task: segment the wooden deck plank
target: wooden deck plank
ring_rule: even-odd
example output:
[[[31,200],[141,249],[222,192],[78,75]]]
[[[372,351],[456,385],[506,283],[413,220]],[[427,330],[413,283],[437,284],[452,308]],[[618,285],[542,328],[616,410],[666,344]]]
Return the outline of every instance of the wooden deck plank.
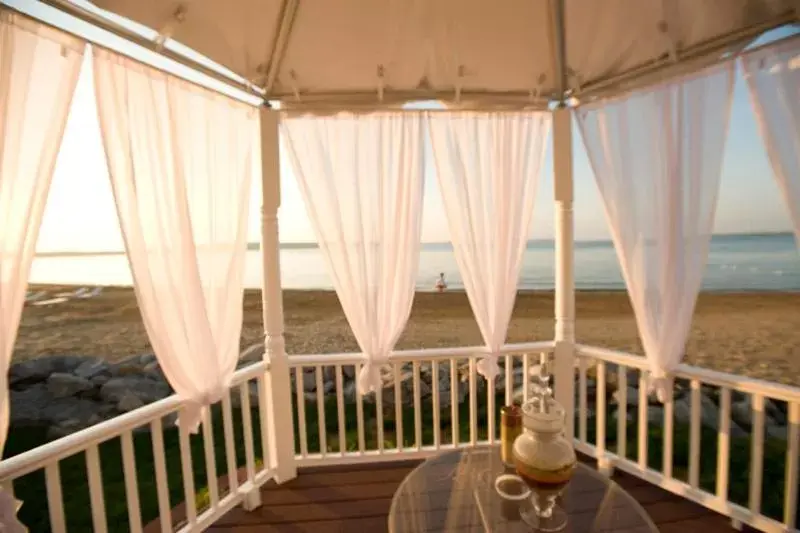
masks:
[[[371,464],[301,469],[296,479],[280,486],[270,483],[262,489],[263,506],[251,513],[238,508],[229,513],[207,531],[218,533],[379,533],[388,531],[387,522],[392,496],[406,475],[419,463],[406,461],[401,463]],[[615,481],[640,503],[649,514],[662,533],[686,533],[697,531],[704,533],[734,533],[729,519],[630,475],[619,473],[614,476]]]

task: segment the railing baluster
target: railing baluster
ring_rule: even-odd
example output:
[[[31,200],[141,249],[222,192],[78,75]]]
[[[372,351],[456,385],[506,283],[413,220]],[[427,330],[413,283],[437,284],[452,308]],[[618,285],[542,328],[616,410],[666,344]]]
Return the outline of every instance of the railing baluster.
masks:
[[[297,409],[298,427],[300,450],[300,454],[304,459],[308,454],[308,442],[305,409],[305,402],[304,370],[302,366],[295,367],[295,389]]]
[[[238,473],[236,451],[234,441],[233,415],[229,391],[222,398],[222,411],[226,461],[228,477],[228,487],[230,493],[234,493],[238,488]]]
[[[219,493],[214,441],[213,438],[213,428],[209,408],[204,411],[202,423],[203,447],[206,466],[207,483],[209,495],[209,503],[211,509],[216,509],[219,503]]]
[[[459,433],[459,403],[458,386],[459,388],[458,371],[455,358],[450,358],[450,383],[451,405],[451,420],[452,442],[454,446],[458,445],[460,440]]]
[[[664,474],[668,479],[673,477],[674,428],[674,381],[671,377],[667,379],[666,390],[666,396],[664,404],[663,417],[663,440],[664,438],[662,461]]]
[[[123,465],[123,472],[130,530],[132,533],[142,532],[142,527],[141,512],[138,489],[137,477],[132,434],[129,430],[121,435],[121,445]]]
[[[523,375],[523,399],[525,403],[530,400],[530,368],[530,354],[526,353],[522,355]]]
[[[493,445],[499,437],[496,433],[496,420],[495,399],[496,391],[495,378],[487,379],[487,416],[488,442]]]
[[[402,397],[402,393],[400,379],[402,367],[401,367],[400,363],[394,363],[394,391],[395,413],[396,443],[398,452],[403,450],[404,446],[403,422]]]
[[[157,495],[158,499],[159,519],[162,533],[168,533],[172,531],[171,510],[169,495],[169,490],[166,466],[166,456],[163,438],[163,430],[161,418],[157,418],[151,422],[150,427],[154,460],[154,465]]]
[[[513,401],[513,381],[514,359],[512,355],[505,355],[505,405],[511,405]]]
[[[46,488],[50,525],[52,533],[66,533],[66,525],[64,511],[63,496],[61,483],[59,462],[57,461],[47,465],[45,468],[45,474]]]
[[[606,451],[606,366],[604,361],[598,361],[596,366],[597,374],[597,380],[595,404],[596,404],[596,442],[598,457],[603,458]]]
[[[585,357],[581,357],[579,360],[579,439],[583,442],[588,442],[588,424],[587,413],[588,409],[587,392],[587,362]]]
[[[434,447],[438,450],[441,446],[441,428],[440,411],[439,362],[434,360],[432,363],[432,403],[433,431]]]
[[[787,447],[785,479],[784,522],[788,530],[795,528],[797,519],[798,493],[798,484],[800,481],[798,478],[798,465],[800,454],[800,403],[788,402],[787,439]]]
[[[92,515],[93,531],[96,533],[107,533],[107,521],[105,504],[104,499],[102,475],[98,447],[97,445],[91,445],[86,451],[86,463],[89,486],[90,500]]]
[[[415,361],[412,364],[412,373],[413,395],[414,412],[415,446],[417,450],[421,450],[422,446],[422,422],[421,418],[422,410],[421,405],[420,382],[420,373],[419,362]]]
[[[318,416],[318,425],[319,447],[320,454],[324,457],[327,453],[327,439],[326,418],[324,392],[324,386],[322,376],[322,365],[315,365],[315,378],[316,396]]]
[[[258,408],[261,438],[262,461],[264,470],[271,468],[271,460],[269,442],[269,433],[270,429],[268,418],[267,389],[263,373],[256,378],[258,401]]]
[[[764,410],[764,396],[760,394],[754,394],[752,398],[753,420],[751,442],[751,460],[750,477],[749,508],[752,513],[759,514],[761,509],[763,470],[764,428],[765,423]]]
[[[731,406],[731,390],[724,386],[720,391],[720,417],[718,433],[717,452],[716,483],[716,496],[726,501],[728,500],[728,486],[730,462],[729,456],[730,448]]]
[[[694,488],[699,487],[699,469],[701,449],[700,447],[701,409],[701,393],[700,382],[694,378],[690,383],[691,391],[690,431],[689,471],[689,484]]]
[[[375,392],[376,396],[376,418],[378,446],[379,453],[383,453],[385,446],[384,428],[383,397],[383,388],[382,388]]]
[[[355,391],[355,397],[357,421],[358,447],[359,452],[363,454],[366,448],[365,438],[363,396],[356,386]],[[354,365],[354,378],[357,378],[360,371],[360,365]],[[380,395],[382,391],[378,391],[374,394]]]
[[[617,407],[617,454],[621,459],[626,459],[627,447],[627,379],[627,367],[618,364],[618,379],[617,394],[618,398]]]
[[[469,406],[470,426],[469,430],[470,434],[470,445],[474,447],[477,442],[477,402],[476,379],[476,361],[474,357],[470,357],[469,362]]]
[[[253,483],[255,478],[255,464],[254,441],[254,435],[252,425],[252,415],[248,383],[246,382],[239,386],[240,393],[243,428],[243,433],[245,452],[245,466],[247,478],[249,482]]]
[[[638,464],[641,469],[646,469],[648,464],[648,384],[648,379],[645,371],[640,371],[639,375],[638,404]]]
[[[342,365],[338,364],[335,367],[335,378],[337,409],[337,419],[339,446],[339,452],[343,454],[347,451],[346,436],[346,427],[344,403],[344,391]]]

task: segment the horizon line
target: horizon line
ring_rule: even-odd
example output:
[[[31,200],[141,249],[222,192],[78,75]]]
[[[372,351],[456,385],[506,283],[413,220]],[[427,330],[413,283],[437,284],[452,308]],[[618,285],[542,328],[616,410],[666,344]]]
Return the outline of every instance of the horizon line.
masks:
[[[57,250],[37,252],[34,257],[90,256],[121,255],[126,253],[124,249],[120,250]],[[720,233],[713,233],[712,237],[746,237],[792,235],[793,231],[787,230],[779,231],[744,232]],[[305,249],[318,248],[318,243],[314,241],[287,241],[279,243],[281,249]],[[582,239],[573,241],[577,243],[590,243],[595,244],[612,242],[610,238]],[[429,241],[421,242],[422,246],[431,245],[435,246],[452,245],[452,241]],[[535,238],[528,239],[527,243],[537,243],[554,242],[555,238]],[[247,242],[247,251],[260,250],[260,241]]]

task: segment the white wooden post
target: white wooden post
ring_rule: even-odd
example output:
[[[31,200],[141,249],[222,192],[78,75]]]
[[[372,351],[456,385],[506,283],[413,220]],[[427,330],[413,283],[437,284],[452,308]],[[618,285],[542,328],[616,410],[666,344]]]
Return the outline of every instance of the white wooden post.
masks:
[[[555,337],[554,364],[555,398],[566,410],[566,434],[569,439],[574,438],[574,381],[575,343],[574,336],[575,302],[573,253],[573,190],[571,112],[567,107],[560,107],[553,112],[553,153],[555,216]]]
[[[277,215],[280,204],[279,117],[278,111],[263,106],[260,113],[262,152],[262,241],[261,245],[263,274],[262,283],[262,305],[265,334],[264,347],[264,358],[270,367],[265,377],[266,400],[268,419],[267,424],[270,467],[275,471],[276,482],[282,483],[295,478],[297,474],[294,456],[294,434],[290,374],[283,333],[284,324],[280,270],[280,257],[278,223]]]

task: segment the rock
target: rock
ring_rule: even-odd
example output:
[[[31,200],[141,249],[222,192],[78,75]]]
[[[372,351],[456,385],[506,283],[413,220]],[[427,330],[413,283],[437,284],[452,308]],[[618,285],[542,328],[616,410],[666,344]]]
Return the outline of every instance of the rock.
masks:
[[[673,401],[673,408],[674,418],[675,422],[683,424],[689,424],[691,419],[691,406],[689,400],[686,398],[681,398]]]
[[[635,419],[633,413],[626,411],[625,418],[627,422],[631,422]],[[619,421],[620,417],[621,409],[617,409],[614,411],[613,418],[618,421]]]
[[[143,367],[137,364],[123,362],[110,366],[110,373],[113,378],[130,377],[137,377],[143,374]]]
[[[77,395],[78,394],[93,389],[94,385],[87,379],[66,373],[52,373],[47,380],[47,389],[54,398],[63,398]]]
[[[626,407],[637,407],[639,404],[638,389],[628,386],[626,389]],[[615,405],[619,405],[620,398],[621,394],[619,389],[612,394],[612,399],[611,403]]]
[[[250,406],[253,409],[257,408],[259,399],[258,386],[256,382],[251,381],[248,385]],[[239,387],[236,387],[231,394],[231,405],[235,408],[240,408],[242,404],[241,399],[241,391]]]
[[[343,395],[346,402],[355,402],[357,397],[357,386],[354,380],[344,385]]]
[[[89,359],[80,364],[73,372],[75,376],[89,380],[96,376],[105,374],[110,375],[110,365],[105,361],[97,359]]]
[[[144,402],[137,396],[129,391],[126,391],[121,398],[117,403],[117,409],[122,412],[127,412],[132,411],[141,407],[144,405]]]
[[[303,383],[303,388],[304,392],[312,392],[316,391],[316,373],[313,369],[309,370],[304,370],[302,375]]]
[[[166,381],[166,378],[162,370],[158,361],[153,361],[143,366],[143,372],[144,376],[150,379],[158,381]]]
[[[775,424],[767,424],[766,427],[766,432],[767,436],[773,438],[783,440],[788,440],[788,429],[786,426],[782,426]]]
[[[100,392],[100,398],[105,401],[116,404],[122,399],[125,394],[129,392],[135,395],[145,404],[150,403],[165,398],[171,394],[170,387],[164,383],[144,378],[124,377],[118,377],[110,380],[101,387]]]
[[[48,426],[48,435],[52,438],[61,437],[97,423],[113,416],[115,410],[114,406],[82,398],[68,397],[55,399],[44,384],[39,384],[22,391],[11,391],[10,395],[11,411],[10,423],[12,427]]]
[[[705,427],[716,430],[719,428],[719,414],[717,405],[707,396],[701,393],[700,397],[701,399],[701,424]]]
[[[648,424],[653,425],[659,425],[663,424],[664,420],[664,409],[662,406],[654,405],[649,405],[647,409],[647,416]]]
[[[106,383],[111,379],[110,375],[101,374],[91,377],[90,381],[95,387],[100,387]]]
[[[35,384],[23,390],[11,390],[9,393],[10,415],[10,425],[23,427],[46,423],[42,413],[46,405],[54,401],[54,397],[47,389],[46,385],[42,384]]]
[[[53,373],[71,373],[86,359],[80,356],[60,355],[46,356],[16,364],[10,367],[9,372],[9,385],[12,386],[28,383],[30,384],[44,381]]]
[[[257,343],[250,346],[240,353],[238,367],[246,366],[255,362],[257,362],[263,359],[264,351],[264,347],[263,343]]]

